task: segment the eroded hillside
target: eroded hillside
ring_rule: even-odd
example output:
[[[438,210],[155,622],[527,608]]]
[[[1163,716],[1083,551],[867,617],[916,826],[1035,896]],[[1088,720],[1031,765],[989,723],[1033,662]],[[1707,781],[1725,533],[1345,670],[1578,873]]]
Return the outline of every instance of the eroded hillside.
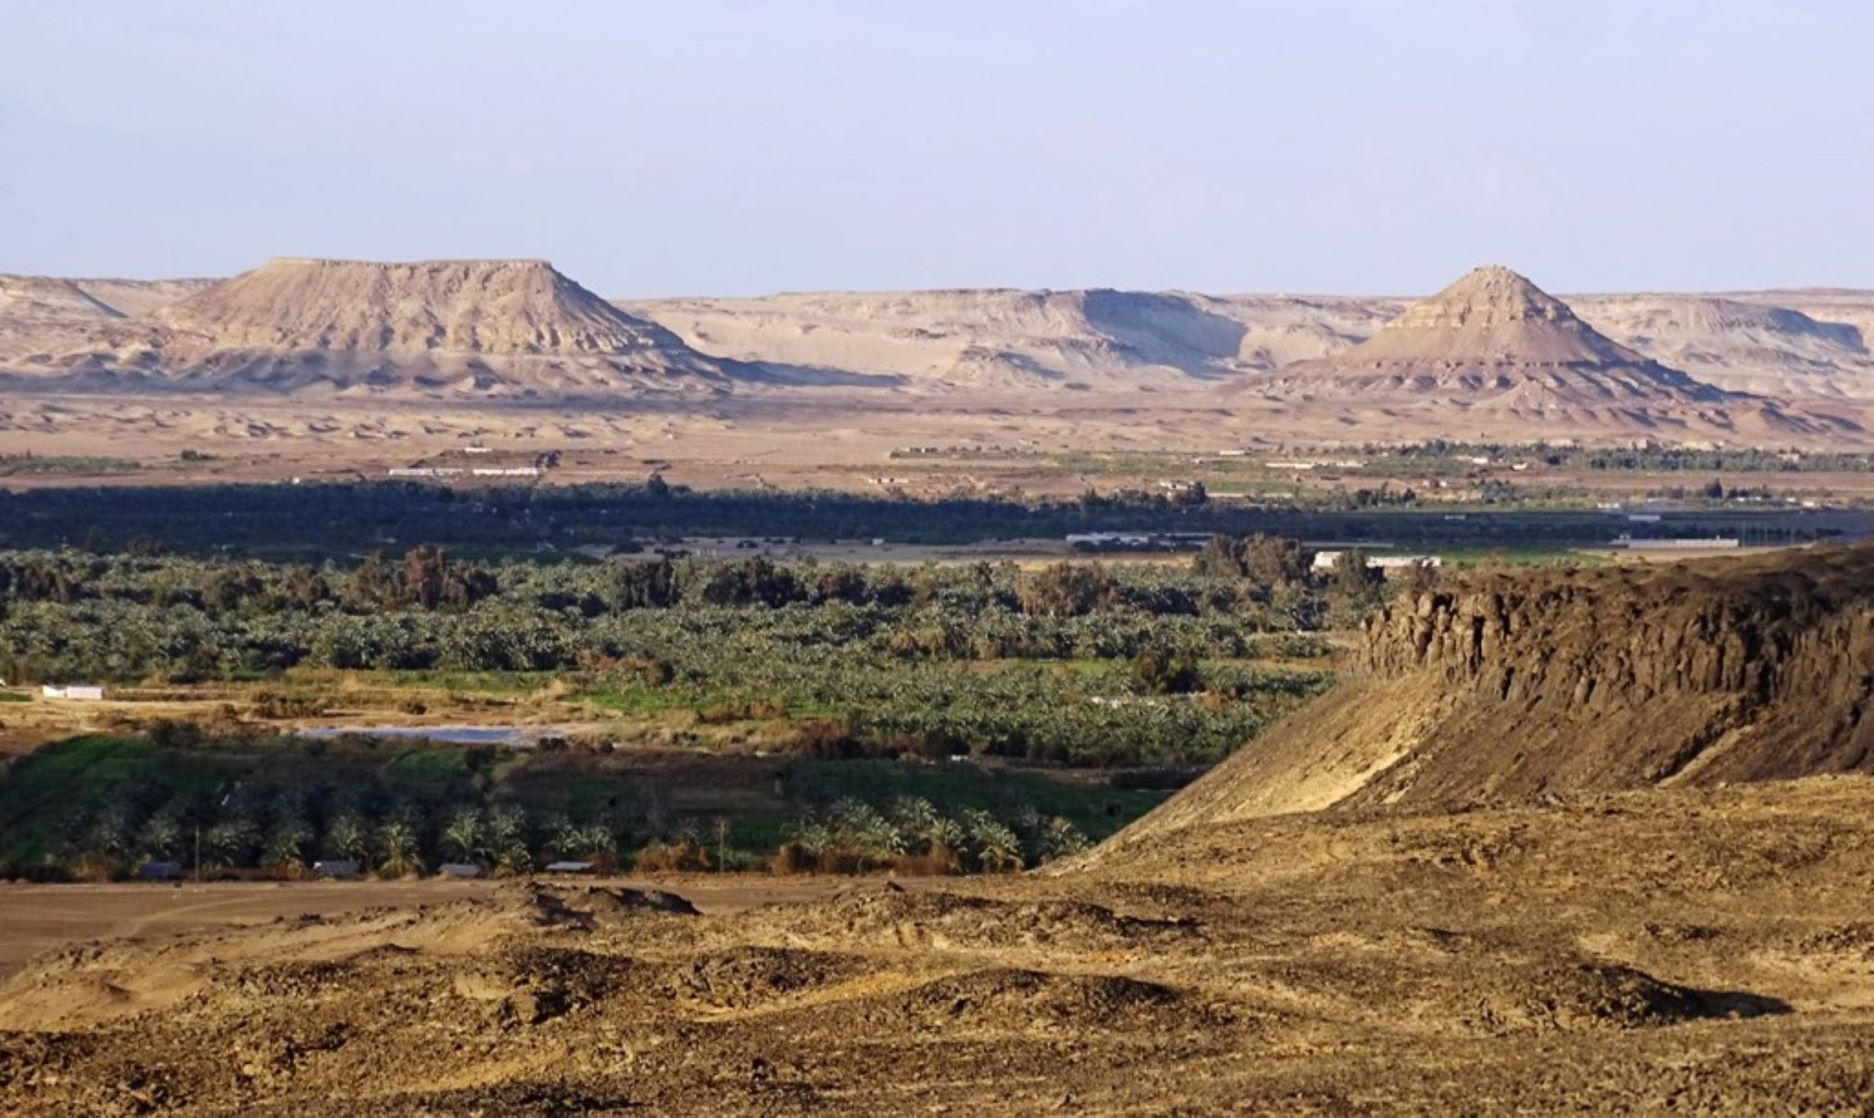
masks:
[[[196,287],[41,281],[16,283],[20,296],[0,303],[0,315],[16,309],[21,324],[12,337],[0,333],[0,367],[17,375],[90,386],[180,384],[225,390],[260,387],[279,390],[322,388],[565,395],[657,385],[714,385],[728,378],[730,371],[690,349],[664,328],[622,312],[539,260],[481,260],[392,263],[282,258],[222,282]],[[117,297],[139,313],[124,313],[105,301]]]
[[[157,376],[235,365],[268,365],[286,387],[303,382],[311,362],[294,352],[376,352],[431,376],[421,354],[432,351],[492,357],[612,356],[646,370],[741,362],[762,382],[951,390],[1176,387],[1257,378],[1297,363],[1338,357],[1377,336],[1412,300],[1369,296],[1011,289],[788,293],[748,298],[691,297],[621,301],[609,307],[539,261],[481,261],[380,265],[325,261],[277,261],[231,281],[73,279],[0,275],[0,371],[37,377],[108,370]],[[1571,295],[1565,301],[1587,325],[1635,354],[1717,388],[1789,399],[1874,398],[1874,360],[1863,336],[1874,327],[1874,293],[1817,289],[1736,293],[1723,296],[1659,293]],[[482,273],[465,285],[447,282],[472,265]]]
[[[430,903],[57,949],[0,985],[0,1109],[16,1114],[678,1114],[1152,1112],[1307,1114],[1541,1112],[1564,1098],[1591,1112],[1837,1112],[1874,1089],[1866,880],[1874,852],[1869,780],[1821,777],[1802,783],[1633,792],[1565,806],[1472,812],[1360,812],[1247,821],[1194,831],[1087,874],[903,887],[873,880],[819,899],[699,916],[678,897],[626,887],[516,883],[490,893],[437,887]],[[213,886],[185,889],[186,904],[218,904]]]
[[[1457,576],[1437,589],[1400,598],[1370,622],[1353,677],[1120,837],[1122,847],[1191,825],[1334,807],[1517,800],[1668,784],[1710,784],[1874,770],[1874,721],[1865,717],[1874,695],[1874,547],[1789,551],[1766,557],[1554,572],[1487,572]]]

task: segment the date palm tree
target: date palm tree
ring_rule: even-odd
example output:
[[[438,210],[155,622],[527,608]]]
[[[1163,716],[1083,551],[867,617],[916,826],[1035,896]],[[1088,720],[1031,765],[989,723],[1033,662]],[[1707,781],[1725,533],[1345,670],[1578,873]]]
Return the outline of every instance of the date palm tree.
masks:
[[[1090,846],[1088,839],[1072,822],[1063,817],[1055,816],[1047,821],[1040,838],[1040,860],[1044,862],[1081,853]]]
[[[444,855],[460,861],[473,861],[481,856],[486,846],[486,835],[481,812],[473,807],[464,807],[457,810],[446,823],[438,837],[438,843]]]
[[[419,839],[415,826],[405,817],[393,816],[380,823],[376,829],[374,846],[377,856],[377,869],[380,874],[393,877],[402,877],[421,873],[423,869]]]
[[[328,857],[358,861],[361,865],[369,862],[371,851],[371,835],[363,820],[356,812],[347,810],[334,815],[328,820],[323,841],[323,851]]]
[[[1024,865],[1021,843],[1018,834],[985,811],[973,810],[966,817],[970,840],[981,868],[990,872],[1022,869]]]
[[[306,851],[313,837],[310,826],[299,815],[280,815],[266,833],[261,860],[265,866],[283,869],[296,868],[303,865]]]
[[[179,817],[172,809],[161,809],[149,816],[138,830],[136,844],[139,854],[145,858],[155,860],[167,859],[179,853],[183,844],[183,831]]]
[[[259,830],[251,820],[237,815],[217,822],[202,832],[201,840],[202,858],[208,864],[231,868],[251,864],[261,837]]]

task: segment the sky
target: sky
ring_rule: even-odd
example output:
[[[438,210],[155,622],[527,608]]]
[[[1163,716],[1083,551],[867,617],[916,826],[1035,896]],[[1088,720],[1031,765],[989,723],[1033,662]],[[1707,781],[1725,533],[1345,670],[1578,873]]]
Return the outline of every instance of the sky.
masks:
[[[1414,294],[1434,290],[1477,263],[1507,263],[1554,291],[1709,290],[1815,284],[1874,287],[1874,5],[1848,0],[634,0],[227,2],[0,0],[0,272],[147,277],[233,274],[277,255],[380,259],[542,256],[607,297],[983,286]]]

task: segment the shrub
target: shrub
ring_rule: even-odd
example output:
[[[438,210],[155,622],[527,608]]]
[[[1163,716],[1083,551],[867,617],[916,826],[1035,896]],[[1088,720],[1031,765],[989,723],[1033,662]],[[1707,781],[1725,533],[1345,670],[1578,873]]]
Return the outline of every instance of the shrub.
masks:
[[[893,871],[906,876],[951,876],[963,872],[963,863],[958,855],[947,847],[936,846],[922,853],[899,856],[891,861]]]
[[[150,740],[157,748],[165,750],[190,748],[201,745],[206,736],[202,727],[193,721],[169,719],[158,719],[149,724],[148,733]]]
[[[790,841],[782,844],[769,861],[770,872],[779,876],[810,874],[821,872],[821,861],[818,855],[806,849],[798,842]]]
[[[634,871],[645,874],[703,872],[710,868],[708,851],[699,843],[687,839],[668,842],[655,842],[647,845],[637,854],[633,864]]]

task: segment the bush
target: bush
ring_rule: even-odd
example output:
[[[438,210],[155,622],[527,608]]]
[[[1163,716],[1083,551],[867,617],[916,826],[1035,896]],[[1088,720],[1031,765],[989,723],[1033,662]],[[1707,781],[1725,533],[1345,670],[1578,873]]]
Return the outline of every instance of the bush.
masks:
[[[704,872],[711,868],[708,850],[699,843],[685,840],[670,842],[654,842],[641,849],[632,863],[636,873],[654,874]]]
[[[769,861],[769,871],[778,876],[785,876],[820,873],[820,857],[797,842],[790,841],[782,844]]]
[[[1153,695],[1186,694],[1202,686],[1202,675],[1197,659],[1188,653],[1171,653],[1155,649],[1142,652],[1133,660],[1133,677],[1142,692]]]
[[[894,872],[906,876],[950,876],[962,873],[965,868],[959,855],[947,848],[939,846],[919,854],[902,855],[893,859],[890,865]]]
[[[206,737],[205,731],[198,723],[186,720],[158,719],[149,724],[147,732],[152,744],[162,750],[185,749],[201,745]]]

